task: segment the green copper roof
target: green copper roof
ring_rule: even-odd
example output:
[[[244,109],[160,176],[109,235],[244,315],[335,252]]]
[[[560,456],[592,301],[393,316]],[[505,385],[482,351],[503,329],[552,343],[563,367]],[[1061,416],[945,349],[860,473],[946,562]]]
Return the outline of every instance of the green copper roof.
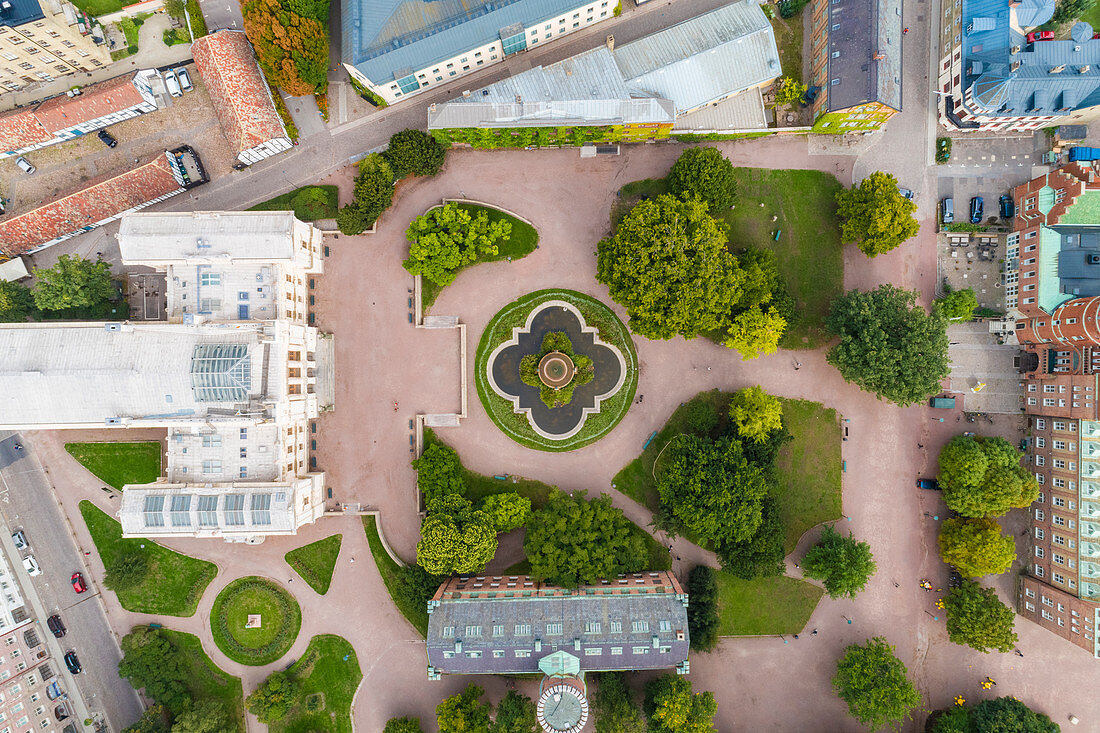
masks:
[[[576,656],[560,650],[546,656],[539,660],[539,668],[545,675],[549,677],[569,675],[574,676],[578,675],[580,671],[580,665],[579,660]]]
[[[1052,210],[1055,202],[1055,192],[1053,188],[1048,185],[1042,187],[1038,193],[1038,207],[1041,213],[1045,216]]]
[[[1100,226],[1100,191],[1085,190],[1060,218],[1058,223],[1062,225],[1093,226]],[[1039,193],[1039,205],[1042,209],[1043,201],[1043,192],[1050,188],[1045,186]]]
[[[1058,260],[1062,243],[1060,235],[1056,231],[1045,226],[1040,226],[1038,256],[1039,272],[1037,273],[1038,289],[1037,303],[1046,313],[1051,313],[1060,305],[1070,299],[1071,295],[1061,292],[1061,282],[1058,269]],[[1042,192],[1040,192],[1040,208],[1042,205]]]

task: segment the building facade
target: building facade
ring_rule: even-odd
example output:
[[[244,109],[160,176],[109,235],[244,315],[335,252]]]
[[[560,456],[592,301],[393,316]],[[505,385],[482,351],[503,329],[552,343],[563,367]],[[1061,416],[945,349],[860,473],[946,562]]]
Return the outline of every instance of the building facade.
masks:
[[[554,40],[612,17],[616,14],[617,0],[508,0],[504,2],[485,0],[430,2],[426,0],[353,0],[342,9],[343,64],[353,79],[391,104],[427,88],[434,88],[523,51]]]
[[[811,84],[816,95],[813,102],[814,131],[821,133],[842,133],[878,129],[902,108],[902,46],[903,32],[901,0],[813,0],[810,10]]]
[[[7,0],[0,5],[0,93],[18,91],[30,85],[83,71],[89,72],[110,65],[111,58],[98,27],[93,28],[93,20],[70,3],[62,0]],[[93,30],[98,33],[98,42]]]

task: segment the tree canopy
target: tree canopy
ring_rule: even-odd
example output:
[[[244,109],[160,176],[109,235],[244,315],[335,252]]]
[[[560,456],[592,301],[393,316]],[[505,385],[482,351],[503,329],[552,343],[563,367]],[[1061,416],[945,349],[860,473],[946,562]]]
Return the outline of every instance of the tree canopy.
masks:
[[[501,533],[510,532],[526,525],[532,515],[531,500],[514,492],[505,492],[486,496],[481,503],[481,508],[489,517],[497,531]]]
[[[730,416],[737,428],[738,435],[742,438],[751,440],[758,443],[766,441],[771,433],[782,428],[782,403],[779,398],[769,394],[760,386],[742,388],[734,394],[730,406]]]
[[[301,695],[301,689],[300,684],[295,677],[286,671],[275,671],[264,682],[245,699],[246,706],[249,711],[257,716],[261,723],[267,724],[284,719],[287,714],[298,702]]]
[[[870,577],[875,571],[877,566],[874,560],[868,543],[856,541],[850,531],[846,538],[830,526],[826,526],[819,542],[808,551],[802,563],[805,574],[809,577],[823,582],[831,598],[853,597],[864,589]]]
[[[944,600],[946,615],[946,627],[951,641],[957,644],[966,645],[984,653],[992,649],[1004,653],[1013,649],[1018,640],[1014,627],[1015,612],[1001,601],[994,590],[983,587],[971,580],[964,580],[960,586],[952,589]]]
[[[613,507],[610,497],[604,494],[590,501],[586,500],[584,491],[570,495],[553,489],[545,506],[534,513],[527,524],[524,548],[531,565],[530,574],[535,581],[544,581],[570,588],[602,578],[610,578],[620,573],[644,570],[649,558],[643,539],[620,509]]]
[[[171,714],[162,704],[156,703],[145,710],[138,721],[123,729],[123,733],[169,733],[171,729]]]
[[[954,566],[961,575],[970,578],[1002,573],[1010,568],[1016,556],[1014,538],[1010,535],[1003,535],[999,523],[993,518],[974,519],[957,517],[944,520],[938,539],[940,554],[945,563]]]
[[[1052,22],[1059,24],[1067,23],[1071,21],[1083,18],[1092,8],[1095,4],[1095,0],[1058,0],[1055,11],[1052,17]]]
[[[934,307],[938,308],[943,315],[948,321],[963,322],[972,320],[974,310],[978,307],[976,296],[972,288],[957,290],[952,290],[934,302]]]
[[[591,695],[591,708],[593,715],[596,733],[646,733],[647,727],[640,710],[635,703],[630,689],[626,684],[623,672],[606,672],[595,675],[596,685]]]
[[[292,96],[323,94],[327,91],[328,37],[327,32],[329,0],[249,0],[242,5],[245,32],[255,51],[258,63],[270,83],[281,88]]]
[[[943,490],[943,498],[949,508],[965,517],[994,517],[1004,515],[1009,509],[1027,507],[1038,497],[1039,487],[1034,477],[1020,465],[1021,452],[1001,437],[989,438],[960,435],[953,438],[940,452],[938,480]]]
[[[481,571],[495,554],[497,547],[496,529],[490,517],[483,511],[474,509],[471,503],[461,495],[449,494],[437,499],[428,505],[428,515],[421,525],[421,538],[417,544],[417,563],[429,573],[435,575],[449,575],[455,573],[471,573]]]
[[[734,201],[736,181],[733,165],[720,151],[712,147],[697,147],[685,150],[673,165],[667,178],[669,192],[681,198],[698,197],[704,201],[712,214],[719,215],[730,207]]]
[[[24,322],[35,310],[34,297],[32,291],[21,283],[14,281],[0,280],[0,322]]]
[[[783,574],[785,553],[784,546],[784,529],[777,502],[770,494],[762,503],[761,523],[754,535],[750,539],[740,542],[727,540],[717,543],[716,553],[724,570],[740,578],[748,580],[760,577],[775,577]]]
[[[191,698],[186,687],[187,672],[174,646],[160,631],[146,627],[138,627],[122,639],[120,644],[123,656],[119,664],[119,675],[127,679],[134,688],[145,691],[146,696],[163,705],[171,711],[176,712],[182,711]]]
[[[354,184],[352,202],[340,208],[337,214],[337,223],[342,233],[349,235],[359,234],[371,227],[392,202],[395,177],[389,162],[379,154],[370,154],[359,163],[359,171]]]
[[[827,354],[827,361],[839,370],[843,378],[865,390],[903,406],[919,402],[940,390],[942,379],[948,375],[946,321],[938,312],[928,313],[916,303],[917,293],[885,284],[872,291],[853,290],[835,300],[826,321],[826,328],[841,339]]]
[[[494,721],[490,727],[487,733],[534,733],[538,728],[535,703],[528,697],[518,693],[514,690],[510,690],[498,704]]]
[[[382,154],[390,164],[398,180],[409,175],[418,176],[433,176],[437,174],[445,161],[446,151],[436,139],[424,131],[409,128],[398,132],[390,137],[388,147]]]
[[[460,693],[444,699],[436,708],[439,733],[474,733],[489,730],[491,705],[480,701],[485,689],[481,687],[471,683]]]
[[[773,314],[771,304],[780,282],[774,256],[751,249],[735,257],[727,248],[726,226],[710,216],[705,203],[698,199],[681,200],[669,194],[638,203],[620,222],[613,236],[600,241],[597,253],[597,281],[608,285],[612,299],[626,308],[632,331],[650,339],[669,339],[679,335],[689,339],[705,333],[726,340],[731,348],[744,347],[743,358],[774,352],[787,323],[782,316]],[[755,311],[769,315],[765,318],[756,318]]]
[[[848,705],[849,713],[863,724],[874,729],[901,723],[908,718],[921,701],[921,695],[908,677],[905,665],[894,655],[894,648],[881,637],[870,638],[863,646],[855,644],[847,646],[844,656],[837,662],[837,672],[833,679],[833,686],[839,697]]]
[[[906,240],[916,235],[920,227],[913,215],[917,206],[899,192],[897,180],[892,175],[879,171],[872,174],[851,189],[843,189],[837,193],[837,215],[842,220],[841,237],[844,242],[853,242],[870,258],[894,249]]]
[[[709,691],[693,694],[691,682],[684,676],[673,674],[666,674],[651,680],[646,684],[643,708],[648,719],[650,733],[714,733],[713,720],[717,707],[713,694]]]
[[[388,721],[383,729],[383,733],[424,733],[418,718],[408,717],[401,717],[399,718],[393,718]]]
[[[984,700],[976,705],[971,712],[971,729],[973,733],[1057,733],[1061,729],[1047,715],[1033,711],[1015,697],[1002,697],[989,700]]]
[[[36,284],[33,295],[35,305],[42,310],[91,309],[100,308],[117,294],[112,285],[109,264],[101,260],[94,261],[73,255],[61,255],[52,267],[34,269]]]
[[[237,733],[237,723],[230,718],[228,708],[218,700],[205,700],[188,706],[176,719],[171,728],[171,733]]]
[[[419,275],[440,286],[449,285],[455,278],[459,270],[473,263],[482,255],[496,255],[498,251],[497,243],[510,239],[511,224],[503,219],[490,222],[487,211],[479,210],[474,216],[456,203],[448,203],[414,219],[405,234],[410,243],[409,256],[403,263],[404,268],[413,275]]]
[[[411,462],[417,473],[417,483],[426,505],[448,494],[463,494],[467,488],[460,459],[456,451],[443,443],[433,442],[426,447],[420,457]]]
[[[717,604],[718,590],[716,573],[710,566],[698,565],[691,570],[688,581],[689,604],[687,610],[690,646],[692,651],[710,652],[716,647],[718,639],[718,617]]]

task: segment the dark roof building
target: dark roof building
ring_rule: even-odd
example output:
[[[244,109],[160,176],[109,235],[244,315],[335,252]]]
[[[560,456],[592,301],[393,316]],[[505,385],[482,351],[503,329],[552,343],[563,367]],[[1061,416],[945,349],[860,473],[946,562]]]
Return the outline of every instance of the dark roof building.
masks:
[[[526,576],[496,576],[452,577],[443,584],[429,603],[427,649],[430,678],[438,679],[441,674],[538,674],[541,661],[557,652],[565,652],[579,660],[579,674],[595,671],[660,669],[675,667],[678,673],[687,673],[689,640],[686,611],[688,599],[672,572],[662,571],[628,575],[575,589],[567,589],[535,582]]]

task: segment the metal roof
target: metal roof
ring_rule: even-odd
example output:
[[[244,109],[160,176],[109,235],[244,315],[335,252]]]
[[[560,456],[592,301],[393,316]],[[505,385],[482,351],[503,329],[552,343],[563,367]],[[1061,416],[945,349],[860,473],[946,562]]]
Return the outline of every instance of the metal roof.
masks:
[[[712,131],[762,129],[768,126],[761,92],[758,87],[738,94],[715,105],[711,105],[679,117],[675,123],[673,131]]]
[[[124,536],[152,536],[192,531],[201,536],[283,532],[294,530],[296,523],[291,498],[295,494],[293,485],[262,483],[233,482],[216,488],[196,486],[147,488],[136,486],[126,486],[118,513]]]
[[[1044,24],[1052,18],[1055,11],[1056,4],[1055,0],[1020,0],[1015,10],[1017,26],[1025,30]]]
[[[616,48],[613,56],[628,86],[673,101],[679,114],[779,77],[782,72],[772,26],[758,5],[748,0],[740,0]]]
[[[35,0],[6,0],[12,7],[6,11],[0,10],[0,26],[16,27],[26,23],[44,18],[40,4]]]
[[[196,402],[241,402],[247,399],[251,385],[251,364],[248,357],[248,346],[244,344],[208,343],[195,346],[192,357],[191,368],[191,383]]]
[[[901,15],[901,0],[833,0],[828,4],[827,36],[828,72],[826,110],[830,112],[844,110],[869,102],[879,102],[897,110],[901,111],[901,41],[903,30]]]
[[[307,230],[307,226],[297,221],[292,212],[163,212],[126,214],[121,220],[118,241],[123,261],[150,263],[158,260],[172,262],[189,259],[231,261],[254,260],[268,262],[293,259],[295,249],[299,244],[295,237],[297,226]]]

